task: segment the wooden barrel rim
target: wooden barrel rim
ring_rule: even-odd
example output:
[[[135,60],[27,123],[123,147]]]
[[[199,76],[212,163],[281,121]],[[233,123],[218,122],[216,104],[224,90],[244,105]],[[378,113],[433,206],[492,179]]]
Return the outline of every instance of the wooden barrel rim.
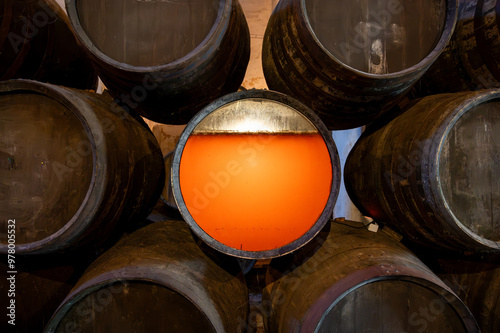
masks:
[[[137,266],[133,267],[125,267],[102,274],[82,284],[75,289],[71,291],[70,296],[64,300],[55,312],[46,328],[46,332],[55,332],[62,319],[71,308],[79,301],[85,297],[107,286],[117,282],[129,281],[138,282],[145,282],[159,285],[179,294],[184,297],[204,314],[208,320],[213,325],[221,324],[221,320],[210,302],[201,297],[201,291],[193,289],[193,285],[183,284],[187,280],[182,278],[182,274],[175,273],[175,269],[171,271],[148,266]],[[220,332],[224,331],[223,327],[215,327],[216,331]],[[146,278],[153,276],[157,278]]]
[[[468,320],[464,322],[464,326],[472,330],[476,327],[476,324],[468,311],[465,305],[443,282],[426,272],[411,267],[401,266],[391,266],[389,270],[384,272],[385,276],[380,276],[380,272],[386,269],[380,266],[372,266],[354,272],[341,279],[324,292],[322,296],[311,306],[305,317],[302,328],[304,332],[311,332],[321,325],[322,322],[332,308],[336,306],[342,299],[353,291],[368,284],[386,280],[396,280],[410,282],[441,294],[444,298],[453,297],[453,303],[458,305],[454,306],[454,310],[458,313],[460,317]]]
[[[305,5],[306,0],[300,0],[300,12],[301,18],[305,24],[308,34],[314,41],[334,62],[342,64],[342,66],[362,77],[373,79],[383,80],[403,77],[427,66],[436,60],[450,40],[455,27],[458,15],[458,0],[450,0],[446,2],[447,6],[445,15],[446,21],[443,27],[443,31],[439,40],[432,51],[417,64],[399,72],[383,74],[373,74],[362,71],[345,64],[334,56],[323,45],[316,36],[316,35],[311,26],[307,13]],[[300,34],[303,31],[299,31]]]
[[[500,249],[500,241],[493,241],[483,237],[473,232],[460,221],[455,215],[449,205],[444,194],[441,184],[440,169],[440,162],[443,146],[442,142],[446,140],[450,132],[460,118],[470,110],[486,102],[491,102],[495,100],[500,101],[500,90],[487,90],[477,92],[474,96],[464,101],[448,119],[451,119],[446,127],[444,127],[437,137],[440,139],[439,144],[434,145],[431,151],[431,156],[435,156],[431,170],[430,178],[431,180],[430,184],[433,192],[438,194],[441,201],[444,207],[443,213],[450,217],[448,219],[454,222],[450,224],[450,227],[459,229],[481,245],[494,249],[495,248]]]
[[[393,276],[389,277],[380,277],[367,280],[346,291],[339,296],[322,315],[320,320],[316,326],[320,327],[325,318],[334,307],[346,296],[350,294],[357,289],[368,285],[374,283],[382,281],[398,281],[407,282],[428,290],[439,295],[447,301],[448,307],[452,302],[454,303],[452,307],[453,311],[463,320],[462,324],[469,332],[475,331],[477,326],[474,319],[467,310],[467,307],[460,298],[451,291],[445,289],[436,288],[440,286],[422,278],[406,276]],[[453,297],[453,298],[450,302],[448,298]]]
[[[191,229],[212,248],[224,253],[242,258],[251,259],[268,259],[284,255],[296,250],[314,238],[322,229],[327,222],[330,216],[336,201],[340,189],[338,185],[341,180],[340,169],[335,167],[340,165],[339,157],[337,153],[337,149],[329,131],[319,117],[306,106],[294,98],[278,92],[265,90],[250,90],[232,93],[218,99],[210,104],[193,117],[184,130],[180,137],[174,153],[171,170],[173,191],[175,200],[180,212]],[[304,116],[317,128],[325,143],[329,153],[332,166],[332,176],[331,191],[326,205],[320,216],[312,227],[298,239],[284,246],[275,249],[262,251],[246,251],[233,248],[223,244],[210,236],[198,225],[187,209],[180,188],[180,164],[183,150],[189,137],[198,124],[208,115],[226,104],[248,98],[261,98],[279,102],[288,106]]]
[[[74,114],[84,128],[91,144],[94,163],[106,165],[106,159],[107,150],[103,144],[98,150],[96,146],[95,133],[101,138],[105,137],[101,126],[90,108],[70,95],[70,92],[63,88],[59,90],[51,85],[29,80],[11,80],[0,84],[0,94],[19,92],[25,91],[45,96],[59,103]],[[33,242],[25,244],[16,244],[16,250],[20,252],[28,250],[32,251],[37,248],[53,243],[57,243],[57,239],[65,236],[64,240],[73,234],[74,237],[78,235],[77,231],[81,231],[85,229],[90,221],[90,219],[85,218],[86,223],[76,223],[82,214],[82,210],[87,210],[98,202],[104,201],[104,185],[108,176],[105,170],[97,170],[93,168],[89,188],[83,201],[75,214],[64,226],[55,233],[43,239]],[[7,244],[0,244],[0,252],[6,252]]]
[[[183,65],[187,61],[191,59],[198,61],[203,58],[203,54],[209,52],[213,47],[209,41],[220,43],[223,37],[221,32],[226,30],[228,25],[233,4],[233,0],[225,0],[224,4],[220,3],[217,17],[210,31],[200,44],[190,52],[181,58],[170,63],[156,66],[134,66],[121,62],[115,60],[104,53],[92,42],[83,28],[80,24],[76,2],[81,0],[66,0],[66,7],[69,19],[76,36],[83,44],[87,46],[88,51],[94,56],[99,59],[106,62],[106,64],[128,72],[140,73],[154,71],[172,71]]]

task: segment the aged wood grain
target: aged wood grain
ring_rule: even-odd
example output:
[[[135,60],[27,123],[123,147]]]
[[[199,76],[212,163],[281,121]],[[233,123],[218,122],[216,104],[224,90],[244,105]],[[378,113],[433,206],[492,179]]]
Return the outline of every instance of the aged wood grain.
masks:
[[[158,143],[145,124],[137,117],[120,108],[113,108],[109,97],[32,81],[14,80],[0,84],[0,129],[3,135],[0,141],[0,153],[2,157],[0,172],[0,211],[3,216],[16,220],[16,253],[47,253],[72,249],[86,245],[97,245],[106,241],[116,226],[126,227],[136,218],[145,218],[160,196],[164,180],[164,163]],[[7,218],[0,225],[0,252],[7,253]]]
[[[245,326],[248,309],[248,294],[236,258],[213,256],[199,247],[186,224],[182,221],[167,221],[154,223],[135,232],[121,241],[92,264],[59,308],[47,327],[46,332],[63,332],[77,330],[84,332],[133,333],[168,332],[239,332]]]
[[[247,24],[240,5],[237,0],[199,1],[195,0],[171,1],[121,1],[115,0],[97,1],[67,0],[67,8],[69,19],[77,37],[84,47],[89,57],[98,68],[100,77],[109,91],[120,105],[138,112],[143,116],[156,122],[172,124],[186,124],[192,116],[209,103],[221,96],[238,90],[242,82],[249,59],[250,49],[250,38]]]
[[[448,45],[440,56],[419,81],[412,92],[416,96],[421,97],[432,94],[496,88],[500,87],[500,34],[498,18],[500,7],[497,0],[461,0],[461,7],[455,31]]]
[[[497,89],[483,91],[429,96],[417,102],[402,114],[386,124],[382,123],[368,128],[349,155],[345,170],[346,187],[350,196],[363,213],[390,225],[406,236],[409,240],[437,248],[445,248],[457,251],[500,251],[500,175],[499,162],[500,132],[498,100],[500,93]]]
[[[443,259],[439,260],[438,264],[440,268],[437,273],[463,300],[468,306],[475,317],[483,333],[484,332],[498,332],[500,329],[500,258],[498,257],[483,260],[459,259]]]
[[[268,24],[263,47],[263,66],[268,88],[286,93],[299,99],[315,110],[330,129],[348,129],[368,124],[396,105],[444,48],[451,35],[456,19],[457,1],[364,1],[360,4],[346,1],[339,2],[322,1],[285,0],[279,2]],[[418,44],[409,48],[406,55],[401,56],[404,44],[397,46],[395,51],[384,52],[385,45],[380,38],[374,38],[370,45],[365,40],[381,29],[367,26],[370,24],[389,24],[388,17],[397,18],[395,32],[402,35],[398,30],[404,29],[408,44]],[[419,24],[415,19],[425,17],[423,22],[427,22],[427,15],[413,15],[419,4],[431,18],[432,24]],[[386,69],[386,61],[393,65],[394,71]],[[368,70],[364,64],[368,59],[373,68]],[[367,56],[365,44],[369,46]],[[414,52],[416,47],[420,52]]]
[[[331,215],[339,191],[340,175],[340,164],[336,147],[331,135],[318,117],[302,103],[284,94],[262,90],[248,90],[225,96],[196,115],[183,132],[174,153],[171,171],[173,193],[181,214],[195,233],[211,246],[220,251],[240,258],[259,259],[278,257],[293,251],[307,243],[323,226]],[[225,178],[221,183],[219,176]]]
[[[305,247],[286,257],[275,259],[271,262],[267,275],[268,284],[263,293],[263,301],[268,332],[423,332],[480,332],[472,315],[467,308],[446,284],[442,281],[411,252],[400,243],[382,232],[374,233],[364,229],[362,223],[345,221],[340,224],[333,222],[315,239]]]

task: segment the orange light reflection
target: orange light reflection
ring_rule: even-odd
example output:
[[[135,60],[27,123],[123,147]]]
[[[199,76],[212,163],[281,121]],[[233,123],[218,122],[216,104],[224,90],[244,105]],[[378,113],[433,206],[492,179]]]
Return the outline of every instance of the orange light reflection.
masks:
[[[180,187],[187,208],[198,225],[213,238],[230,247],[247,251],[263,251],[278,248],[295,241],[307,232],[315,223],[324,209],[330,195],[332,179],[332,167],[328,149],[320,134],[194,134],[187,140],[180,163]]]

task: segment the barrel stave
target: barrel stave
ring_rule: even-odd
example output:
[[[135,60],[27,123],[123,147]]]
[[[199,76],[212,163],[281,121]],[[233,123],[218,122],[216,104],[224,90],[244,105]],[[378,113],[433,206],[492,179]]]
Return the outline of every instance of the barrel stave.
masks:
[[[392,331],[400,331],[417,332],[424,325],[416,322],[420,308],[430,308],[433,302],[440,305],[442,311],[428,327],[428,331],[437,332],[443,329],[466,332],[478,330],[477,325],[469,311],[453,292],[413,254],[401,244],[382,231],[376,234],[358,228],[360,224],[346,221],[344,226],[334,222],[330,224],[330,230],[323,230],[318,237],[305,247],[286,257],[275,259],[271,262],[266,279],[268,284],[263,293],[264,302],[269,302],[271,310],[267,319],[268,332],[290,332],[333,331],[344,332],[349,330],[358,331],[369,328],[377,330],[388,329]],[[336,320],[334,314],[342,309],[342,319]],[[363,320],[358,320],[362,308],[366,313],[362,312]],[[383,291],[383,297],[376,297]],[[358,297],[353,302],[354,294]],[[353,301],[350,307],[349,300]]]
[[[206,38],[190,52],[179,59],[159,64],[154,62],[147,62],[136,65],[122,61],[100,50],[89,37],[85,28],[80,19],[78,8],[79,4],[78,0],[67,1],[67,7],[71,25],[90,59],[99,70],[99,75],[115,100],[120,106],[137,111],[143,116],[156,122],[172,124],[185,124],[199,111],[210,102],[221,96],[239,89],[245,73],[250,55],[250,39],[248,27],[241,6],[237,0],[220,0],[217,19]],[[159,3],[160,6],[170,6],[165,3]],[[190,7],[193,12],[195,7]]]
[[[144,314],[144,309],[139,309],[135,306],[127,307],[126,298],[117,297],[134,283],[140,286],[155,285],[157,289],[165,288],[181,296],[186,301],[198,309],[199,313],[205,317],[206,321],[195,318],[189,319],[193,314],[167,304],[168,311],[174,312],[184,320],[184,326],[178,326],[176,331],[181,332],[195,324],[202,323],[207,324],[201,329],[213,332],[236,332],[241,321],[245,322],[248,309],[247,300],[247,290],[240,274],[241,271],[235,259],[209,256],[198,247],[188,227],[179,221],[166,221],[152,224],[135,232],[122,240],[92,264],[56,312],[45,332],[61,332],[64,328],[63,324],[73,322],[74,326],[91,331],[95,327],[100,327],[101,322],[89,321],[85,322],[78,314],[78,304],[88,296],[98,297],[100,288],[108,289],[112,293],[111,298],[121,301],[107,304],[102,311],[106,311],[117,320],[110,323],[105,317],[98,317],[108,324],[112,332],[122,332],[123,327],[118,326],[123,319],[115,316],[123,312],[130,318]],[[136,332],[147,332],[147,326],[158,330],[158,325],[168,325],[164,317],[151,323],[134,321]],[[136,294],[137,299],[143,302],[156,297],[149,292]],[[158,318],[167,309],[155,307],[149,310]]]
[[[264,39],[262,62],[267,83],[270,88],[290,95],[302,100],[318,114],[330,129],[342,129],[358,127],[370,123],[389,111],[401,101],[412,86],[424,73],[444,47],[449,38],[454,27],[457,9],[456,1],[447,1],[443,22],[443,32],[433,49],[419,63],[397,72],[385,74],[373,74],[350,67],[326,50],[315,35],[305,8],[306,4],[301,0],[286,0],[278,3],[269,22]]]
[[[17,80],[2,83],[1,94],[8,97],[31,94],[48,102],[41,105],[48,118],[58,117],[56,127],[65,131],[75,131],[74,139],[68,141],[58,140],[44,132],[48,119],[41,119],[41,125],[33,132],[52,143],[34,155],[24,156],[26,165],[38,159],[37,154],[42,156],[42,173],[38,174],[39,165],[34,169],[18,167],[12,175],[28,172],[25,179],[18,180],[22,183],[34,177],[42,181],[40,191],[45,192],[45,197],[31,197],[24,186],[17,187],[18,195],[27,195],[21,199],[27,202],[42,200],[39,212],[27,218],[20,215],[11,217],[17,219],[17,228],[27,228],[27,233],[20,233],[16,252],[27,254],[56,252],[90,246],[99,246],[114,239],[118,231],[130,227],[134,218],[145,218],[160,196],[164,177],[164,167],[160,148],[155,138],[141,119],[119,108],[116,114],[110,98],[89,92],[84,92],[33,81]],[[24,141],[9,148],[9,140],[5,140],[3,149],[16,150],[19,155],[37,142],[23,137]],[[2,211],[12,208],[12,198],[4,197],[2,203]],[[74,207],[69,216],[59,216],[58,210]],[[12,178],[7,178],[6,189],[13,188]],[[60,195],[51,202],[43,202],[52,198],[55,192]],[[5,253],[8,247],[5,241],[0,247]],[[33,234],[33,229],[45,231],[39,235]],[[52,211],[46,211],[52,206],[57,207]],[[80,181],[81,187],[73,187]],[[68,128],[70,118],[74,121]],[[44,212],[52,216],[39,215]],[[53,227],[54,223],[59,223],[57,228]],[[62,142],[63,148],[57,149]]]
[[[349,195],[354,198],[356,205],[362,208],[364,213],[389,224],[414,241],[431,246],[451,249],[484,250],[496,250],[498,245],[485,239],[490,235],[478,236],[468,226],[469,222],[459,220],[453,211],[460,207],[453,207],[441,189],[454,177],[440,173],[441,160],[448,158],[442,154],[444,141],[459,120],[471,110],[484,103],[496,100],[498,92],[492,90],[472,93],[447,94],[430,96],[420,100],[402,114],[388,123],[368,131],[358,142],[348,158],[346,170],[346,185]],[[496,138],[492,137],[491,146],[495,148]],[[483,219],[488,220],[488,214],[485,210]],[[376,196],[370,195],[374,189]]]

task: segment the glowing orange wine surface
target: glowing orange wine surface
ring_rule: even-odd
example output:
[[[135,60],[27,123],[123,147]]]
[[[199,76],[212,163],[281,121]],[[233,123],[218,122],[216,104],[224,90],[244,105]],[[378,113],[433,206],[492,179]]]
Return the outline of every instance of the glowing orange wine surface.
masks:
[[[181,192],[187,208],[195,221],[208,235],[227,246],[246,251],[264,251],[284,246],[296,240],[306,233],[317,221],[324,209],[330,195],[332,180],[332,164],[326,144],[320,134],[225,134],[194,134],[187,140],[181,159],[179,176]]]

